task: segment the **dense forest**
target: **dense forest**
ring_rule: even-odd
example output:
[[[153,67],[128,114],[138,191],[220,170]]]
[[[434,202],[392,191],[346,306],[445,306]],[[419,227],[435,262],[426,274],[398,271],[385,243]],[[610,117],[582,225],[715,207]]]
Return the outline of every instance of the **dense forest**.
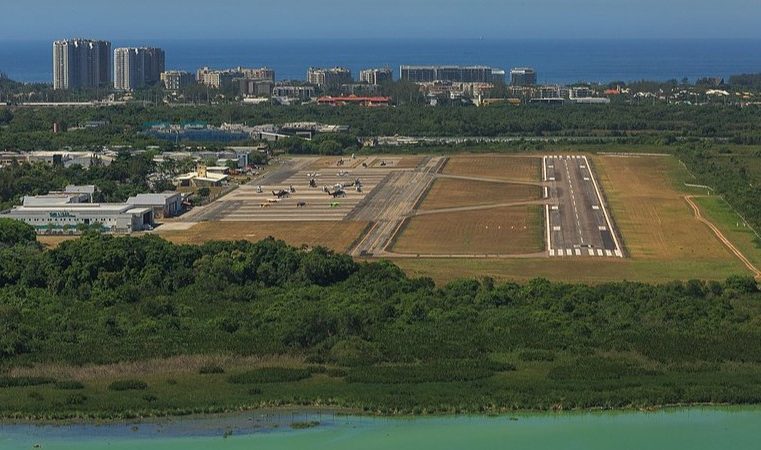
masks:
[[[356,136],[400,135],[421,136],[517,136],[594,137],[649,136],[660,139],[670,137],[725,138],[741,143],[761,143],[758,108],[717,105],[700,106],[657,104],[614,104],[607,105],[578,105],[544,106],[540,105],[476,107],[430,107],[413,105],[388,108],[333,107],[312,105],[296,106],[279,106],[215,105],[199,107],[166,106],[146,107],[138,105],[71,108],[35,108],[0,109],[0,148],[24,150],[55,149],[67,146],[94,148],[105,145],[124,145],[143,146],[154,143],[171,149],[171,144],[154,140],[140,133],[147,122],[162,121],[174,123],[200,121],[218,125],[224,122],[254,125],[298,121],[308,121],[349,125]],[[60,123],[63,129],[75,127],[89,120],[105,121],[107,125],[99,128],[74,130],[57,134],[52,133],[53,123]]]
[[[267,383],[295,383],[291,389],[272,391],[270,401],[291,401],[298,390],[301,402],[311,403],[326,393],[298,382],[320,372],[329,374],[335,403],[391,411],[419,406],[447,409],[463,401],[467,410],[491,407],[547,408],[558,403],[571,407],[641,405],[683,402],[761,402],[761,294],[753,278],[734,277],[723,283],[694,281],[654,285],[625,282],[589,286],[554,283],[540,279],[522,284],[466,279],[437,287],[429,278],[411,279],[391,262],[360,263],[323,249],[296,249],[271,239],[258,242],[215,242],[197,246],[177,246],[156,237],[132,238],[91,234],[44,252],[18,224],[0,223],[0,297],[0,398],[4,389],[53,381],[2,376],[3,371],[36,363],[74,364],[105,363],[192,354],[283,355],[304,358],[312,365],[302,369],[270,369],[232,374],[227,382],[242,387]],[[511,372],[524,381],[514,384],[502,378]],[[210,367],[201,373],[223,374],[224,368]],[[78,404],[52,406],[63,411]]]

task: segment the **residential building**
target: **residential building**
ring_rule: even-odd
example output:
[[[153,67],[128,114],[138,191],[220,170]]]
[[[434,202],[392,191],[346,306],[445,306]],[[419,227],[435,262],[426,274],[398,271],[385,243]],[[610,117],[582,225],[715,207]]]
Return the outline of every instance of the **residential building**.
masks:
[[[459,82],[482,83],[504,82],[505,73],[504,70],[485,66],[416,66],[404,65],[400,67],[400,79],[406,81],[418,83],[442,81]]]
[[[510,70],[511,78],[511,85],[516,86],[532,86],[537,84],[537,76],[536,71],[532,68],[524,67],[519,68],[514,68]]]
[[[343,84],[349,84],[353,82],[351,71],[349,69],[341,67],[327,68],[319,68],[309,67],[307,74],[307,82],[322,88],[333,88],[341,86]]]
[[[114,88],[117,90],[129,91],[155,85],[161,81],[161,75],[165,69],[165,54],[163,50],[158,48],[117,48],[114,52]]]
[[[352,105],[371,107],[389,106],[391,102],[391,97],[363,97],[351,95],[352,96],[345,96],[337,97],[327,96],[318,98],[318,104],[323,105],[339,106]]]
[[[55,90],[76,89],[105,88],[111,85],[111,43],[107,41],[80,39],[72,39],[70,40],[61,40],[53,42],[53,85]]]
[[[259,79],[243,78],[239,80],[240,86],[240,94],[246,97],[270,97],[272,94],[274,86],[274,82],[268,79]]]
[[[240,73],[244,77],[250,79],[275,81],[275,70],[266,67],[258,68],[247,68],[239,67],[234,70]]]
[[[196,82],[195,78],[192,73],[181,71],[166,71],[161,73],[161,80],[163,83],[165,89],[177,91],[193,84]]]
[[[315,88],[311,86],[278,85],[273,88],[272,96],[276,98],[292,98],[302,100],[308,100],[315,96]]]
[[[249,68],[239,67],[221,70],[214,70],[207,67],[203,67],[197,71],[196,77],[198,82],[217,89],[231,86],[238,79],[246,79],[268,81],[274,82],[275,78],[275,71],[266,67],[260,68]]]
[[[372,69],[365,69],[360,72],[360,81],[367,84],[377,86],[389,82],[393,81],[393,76],[391,68],[374,68]]]

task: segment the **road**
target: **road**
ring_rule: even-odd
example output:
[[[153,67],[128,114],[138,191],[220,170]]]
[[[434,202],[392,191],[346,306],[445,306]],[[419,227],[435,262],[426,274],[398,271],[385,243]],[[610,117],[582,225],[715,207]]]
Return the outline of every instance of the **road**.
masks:
[[[543,177],[548,184],[545,192],[549,202],[545,207],[548,256],[594,256],[623,257],[623,252],[605,204],[597,181],[586,157],[577,155],[561,155],[559,156],[544,156],[543,161]]]
[[[413,171],[400,171],[391,173],[374,191],[362,208],[358,208],[351,219],[372,222],[372,226],[350,253],[354,256],[378,256],[383,254],[401,227],[406,217],[410,215],[419,201],[426,192],[433,181],[437,172],[441,170],[447,158],[436,156],[427,158]]]

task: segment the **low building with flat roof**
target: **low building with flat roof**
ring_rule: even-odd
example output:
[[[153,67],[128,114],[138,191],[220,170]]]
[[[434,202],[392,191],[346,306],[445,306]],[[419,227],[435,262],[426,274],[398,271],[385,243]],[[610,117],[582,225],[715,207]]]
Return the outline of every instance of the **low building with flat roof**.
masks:
[[[83,227],[91,228],[98,226],[103,232],[128,233],[152,229],[154,223],[153,208],[142,208],[127,204],[72,203],[70,204],[34,204],[17,206],[9,211],[0,214],[0,218],[7,218],[21,221],[30,225],[40,234],[75,234],[80,232]]]
[[[182,213],[182,195],[177,192],[166,192],[164,193],[147,193],[141,194],[128,198],[127,203],[137,208],[151,208],[155,218],[167,218],[176,216]]]

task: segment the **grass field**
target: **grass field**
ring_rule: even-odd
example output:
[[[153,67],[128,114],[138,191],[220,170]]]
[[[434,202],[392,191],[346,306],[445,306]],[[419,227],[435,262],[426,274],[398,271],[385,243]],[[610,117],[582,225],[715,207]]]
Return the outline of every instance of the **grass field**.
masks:
[[[725,236],[757,267],[761,268],[761,247],[757,236],[752,229],[745,225],[741,217],[734,212],[728,203],[720,197],[716,196],[709,197],[695,197],[694,200],[700,208],[704,216],[720,229]]]
[[[456,207],[495,204],[536,200],[541,198],[541,189],[537,186],[454,179],[440,178],[435,181],[419,208],[421,210],[427,210]]]
[[[674,157],[623,157],[601,156],[593,159],[600,179],[603,185],[619,231],[623,236],[624,243],[631,257],[635,259],[714,261],[734,259],[707,227],[697,221],[683,196],[689,192],[677,188],[686,178],[686,171]]]
[[[270,236],[283,240],[292,245],[323,246],[339,252],[345,252],[365,228],[367,224],[363,222],[338,221],[334,222],[202,222],[185,231],[172,231],[162,232],[158,229],[159,235],[172,242],[182,244],[196,244],[216,240],[240,240],[259,241]]]
[[[520,156],[488,155],[459,155],[450,157],[443,170],[442,174],[462,176],[473,176],[506,180],[529,181],[537,181],[541,179],[541,158]]]
[[[418,216],[409,220],[393,247],[394,252],[410,254],[454,255],[466,255],[503,254],[508,255],[541,252],[543,247],[542,209],[536,205],[527,206],[501,207],[475,211],[462,211]]]

